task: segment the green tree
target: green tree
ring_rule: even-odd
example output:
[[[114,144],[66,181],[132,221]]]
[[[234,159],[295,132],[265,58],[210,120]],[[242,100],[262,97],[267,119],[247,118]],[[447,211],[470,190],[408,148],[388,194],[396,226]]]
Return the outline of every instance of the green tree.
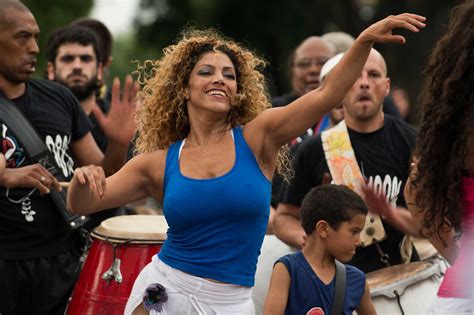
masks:
[[[372,23],[389,15],[404,12],[420,13],[428,18],[428,27],[419,34],[399,31],[408,37],[406,46],[393,45],[376,45],[386,58],[392,82],[407,89],[413,103],[416,98],[422,81],[421,74],[427,55],[442,32],[447,22],[450,10],[454,4],[455,0],[419,0],[415,1],[403,0],[399,1],[383,0],[334,0],[330,1],[298,0],[291,1],[283,0],[266,1],[244,0],[141,0],[140,10],[136,19],[139,42],[146,46],[153,47],[160,50],[175,40],[181,29],[190,24],[200,28],[214,27],[226,35],[252,48],[265,58],[270,64],[267,70],[272,95],[277,95],[289,90],[288,69],[288,55],[306,37],[332,31],[344,31],[356,37],[362,30]]]
[[[39,1],[31,0],[23,0],[22,2],[28,7],[35,17],[40,28],[41,33],[39,42],[40,52],[39,61],[37,69],[36,76],[41,76],[43,75],[46,63],[43,52],[45,47],[48,36],[54,29],[68,24],[75,19],[84,16],[88,15],[93,5],[94,0],[67,0],[69,1],[57,0]]]

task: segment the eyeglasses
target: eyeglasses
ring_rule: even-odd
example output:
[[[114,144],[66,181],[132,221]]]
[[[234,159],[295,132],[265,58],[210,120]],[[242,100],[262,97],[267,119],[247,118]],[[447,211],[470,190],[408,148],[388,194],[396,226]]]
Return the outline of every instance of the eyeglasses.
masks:
[[[327,62],[329,58],[324,57],[320,57],[320,58],[307,59],[303,59],[298,61],[295,61],[294,66],[301,69],[306,69],[310,68],[313,63],[316,67],[321,67]]]

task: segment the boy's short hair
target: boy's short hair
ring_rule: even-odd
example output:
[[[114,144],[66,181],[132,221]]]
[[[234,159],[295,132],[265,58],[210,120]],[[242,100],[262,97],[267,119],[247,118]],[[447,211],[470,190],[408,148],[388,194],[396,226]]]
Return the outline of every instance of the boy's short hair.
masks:
[[[312,188],[306,195],[303,200],[300,211],[301,223],[307,235],[313,234],[317,221],[323,220],[327,221],[331,228],[337,230],[342,222],[351,220],[355,215],[360,214],[367,215],[368,209],[361,197],[356,193],[344,185],[331,185],[322,185]]]

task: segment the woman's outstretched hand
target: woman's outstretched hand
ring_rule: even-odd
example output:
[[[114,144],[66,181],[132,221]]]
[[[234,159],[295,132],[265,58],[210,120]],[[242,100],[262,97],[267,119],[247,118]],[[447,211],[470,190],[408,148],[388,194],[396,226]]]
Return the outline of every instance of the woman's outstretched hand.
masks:
[[[397,28],[403,28],[413,32],[418,32],[420,28],[424,28],[426,19],[425,17],[419,15],[407,13],[396,15],[392,15],[371,25],[359,35],[359,39],[366,42],[391,43],[389,42],[404,44],[406,41],[403,36],[393,34],[392,31]]]

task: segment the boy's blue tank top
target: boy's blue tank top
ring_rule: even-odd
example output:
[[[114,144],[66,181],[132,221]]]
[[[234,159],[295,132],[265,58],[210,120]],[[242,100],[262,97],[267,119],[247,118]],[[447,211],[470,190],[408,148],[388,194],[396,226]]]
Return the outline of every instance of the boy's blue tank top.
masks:
[[[284,315],[301,314],[330,314],[334,296],[335,284],[335,276],[329,284],[323,283],[313,270],[309,263],[301,251],[281,257],[277,262],[282,262],[286,267],[290,275],[290,286],[287,304]],[[344,302],[342,315],[352,315],[354,310],[358,307],[365,291],[365,286],[366,278],[364,273],[355,267],[346,264],[346,285]]]
[[[233,128],[235,155],[235,161],[231,170],[222,176],[209,179],[195,179],[186,177],[181,174],[179,166],[179,151],[182,141],[172,144],[167,152],[164,183],[163,211],[169,226],[166,239],[158,255],[161,260],[172,267],[192,275],[244,286],[253,286],[257,261],[268,222],[271,192],[271,183],[263,174],[252,151],[244,140],[241,127]]]

